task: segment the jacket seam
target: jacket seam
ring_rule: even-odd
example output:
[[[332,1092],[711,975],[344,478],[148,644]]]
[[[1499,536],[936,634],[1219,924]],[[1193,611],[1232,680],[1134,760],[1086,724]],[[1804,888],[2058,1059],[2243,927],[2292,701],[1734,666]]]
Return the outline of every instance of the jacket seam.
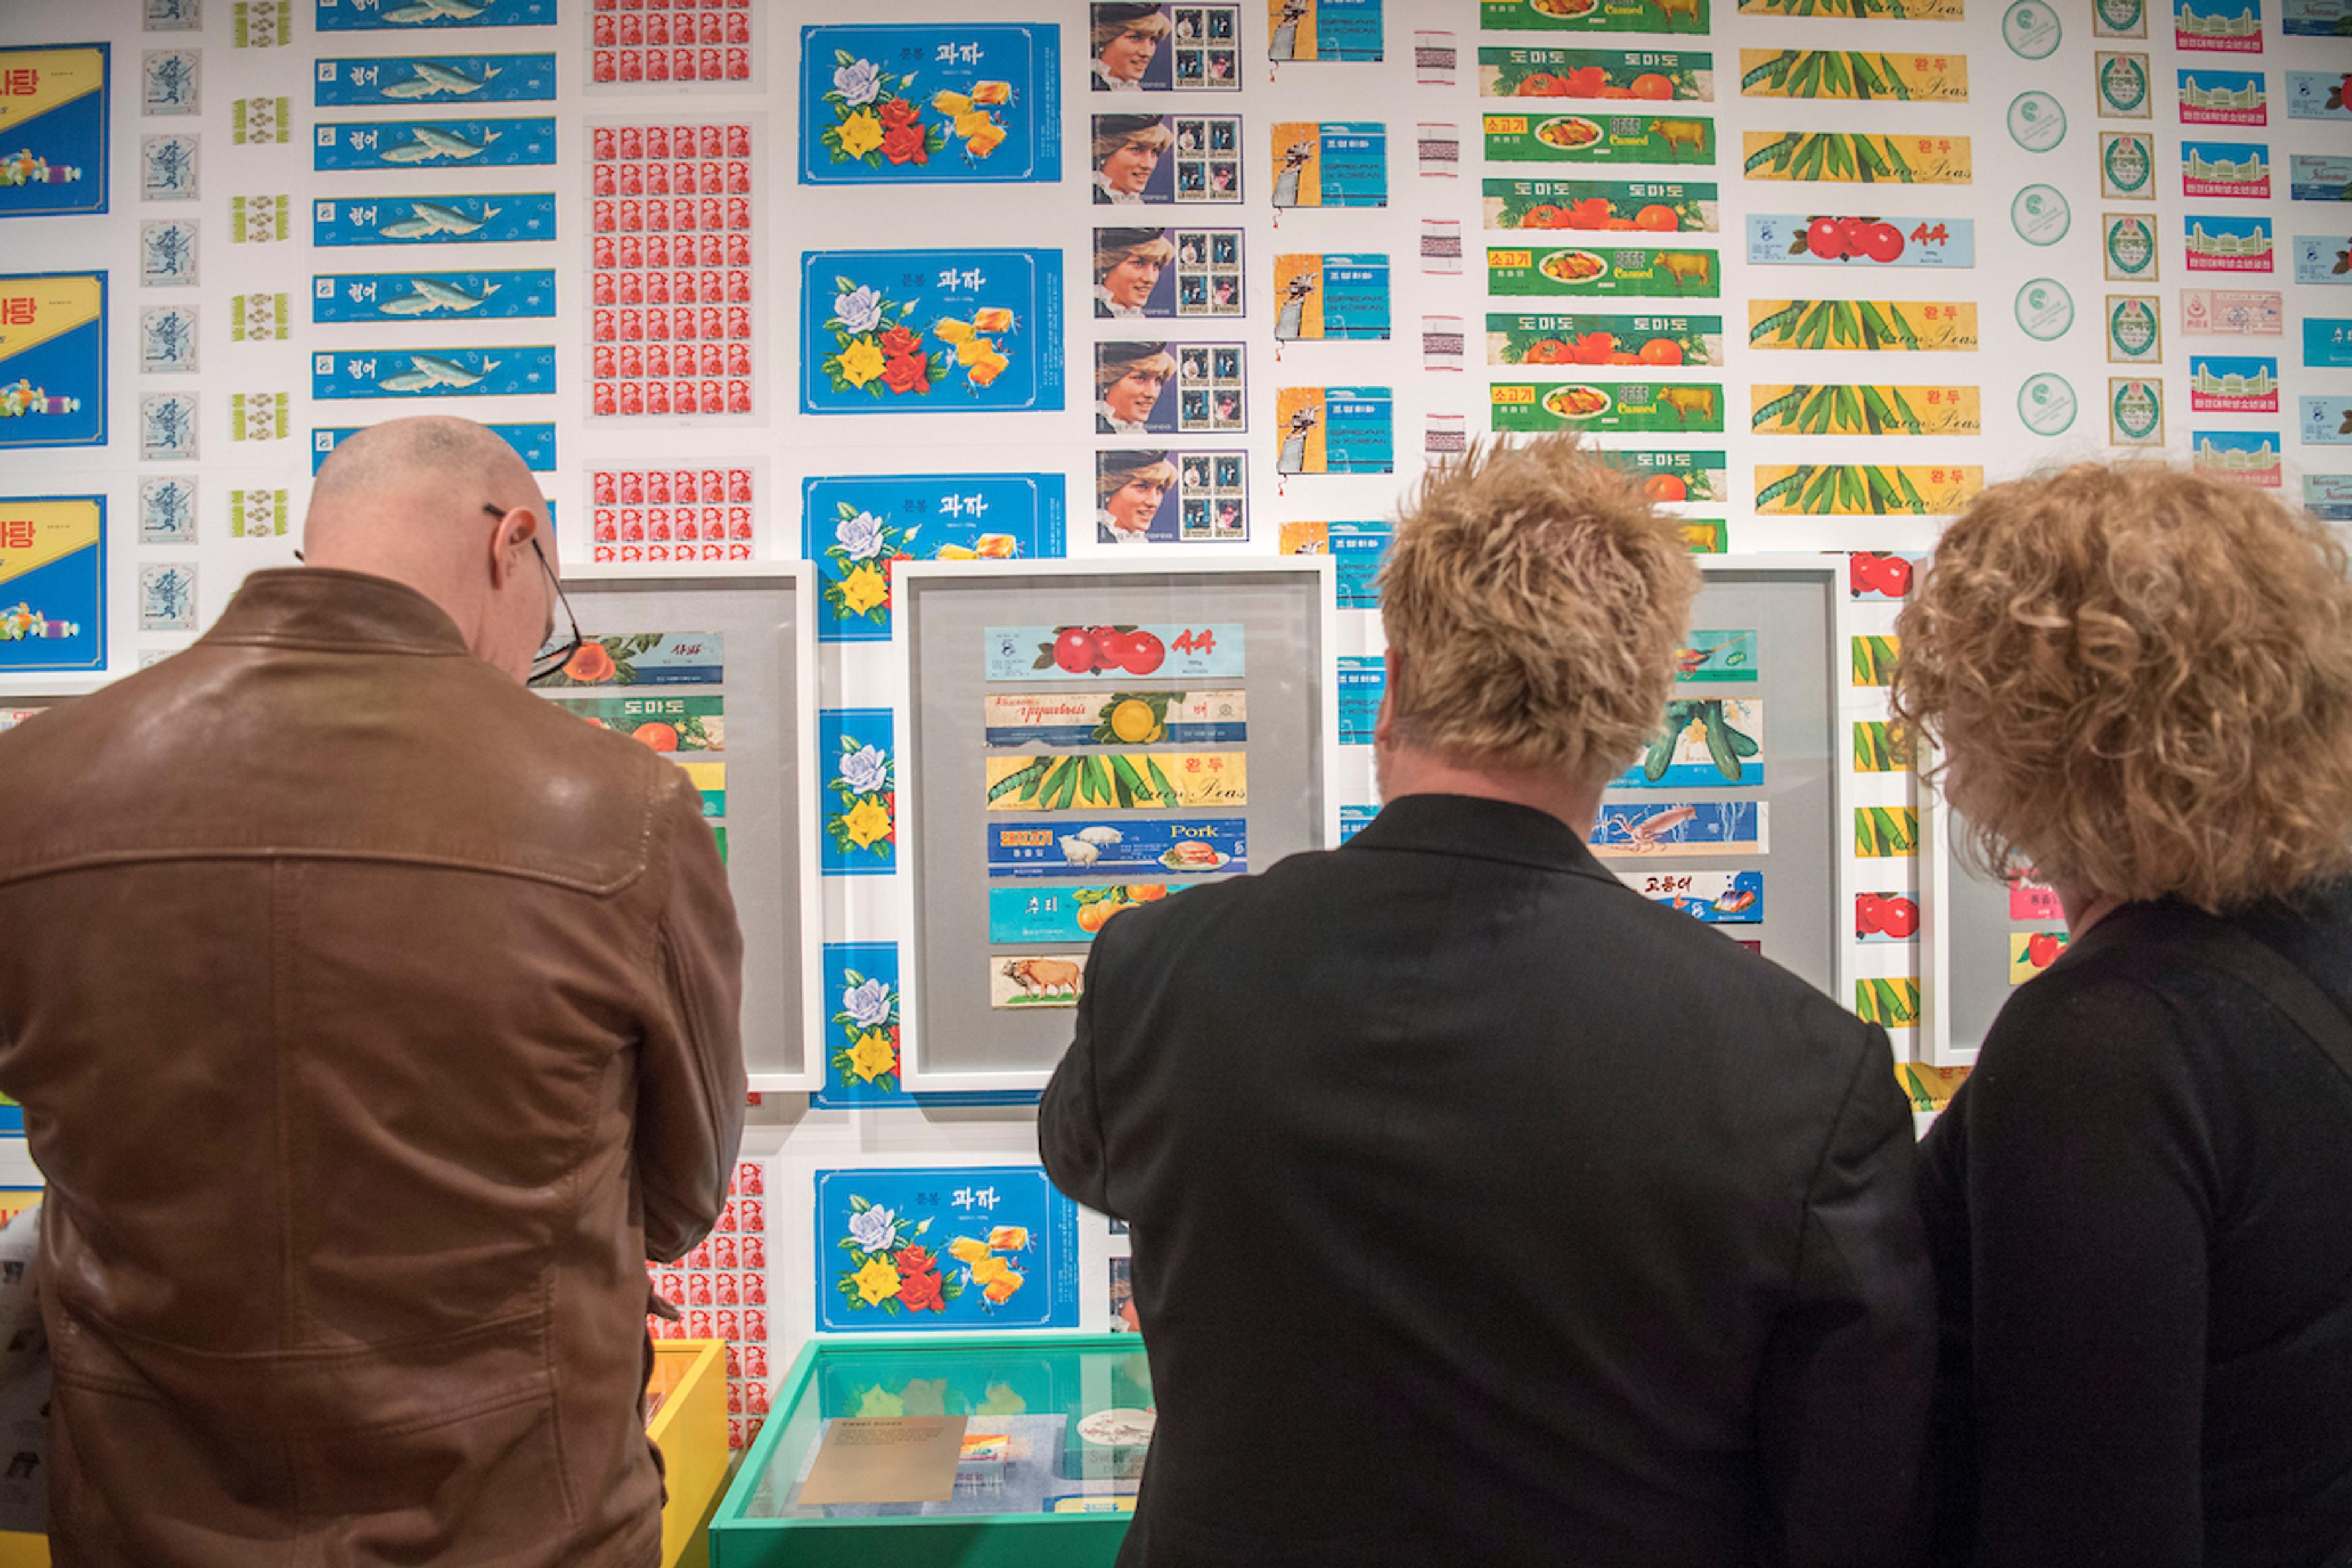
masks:
[[[562,1418],[562,1384],[556,1365],[553,1291],[553,1259],[542,1272],[540,1307],[541,1356],[546,1383],[546,1397],[559,1485],[566,1511],[568,1528],[576,1530],[582,1521],[582,1509],[575,1490],[564,1434],[566,1426]]]
[[[606,898],[626,889],[644,876],[643,837],[638,863],[610,879],[599,881],[530,868],[477,860],[457,855],[354,848],[315,848],[265,845],[154,847],[68,852],[50,860],[0,868],[0,886],[102,866],[206,860],[254,860],[360,861],[451,868],[538,882]]]

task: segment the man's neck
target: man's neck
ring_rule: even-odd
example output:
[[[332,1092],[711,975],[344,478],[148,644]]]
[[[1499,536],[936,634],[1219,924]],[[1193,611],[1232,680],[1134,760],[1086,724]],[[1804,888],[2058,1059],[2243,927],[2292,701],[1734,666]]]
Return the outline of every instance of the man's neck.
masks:
[[[1602,785],[1578,784],[1551,770],[1500,768],[1461,763],[1410,747],[1398,746],[1383,758],[1381,790],[1384,802],[1416,795],[1450,795],[1500,801],[1539,810],[1562,821],[1581,840],[1587,839],[1599,813]]]

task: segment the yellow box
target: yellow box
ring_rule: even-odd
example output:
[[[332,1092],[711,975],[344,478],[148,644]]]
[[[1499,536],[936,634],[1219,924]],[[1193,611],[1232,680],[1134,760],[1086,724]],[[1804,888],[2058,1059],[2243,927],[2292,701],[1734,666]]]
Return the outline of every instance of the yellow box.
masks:
[[[730,1460],[724,1342],[716,1341],[663,1341],[655,1345],[655,1366],[647,1386],[647,1435],[664,1456],[667,1493],[663,1517],[663,1568],[709,1563],[707,1525],[727,1481]],[[12,1568],[4,1559],[0,1568]]]

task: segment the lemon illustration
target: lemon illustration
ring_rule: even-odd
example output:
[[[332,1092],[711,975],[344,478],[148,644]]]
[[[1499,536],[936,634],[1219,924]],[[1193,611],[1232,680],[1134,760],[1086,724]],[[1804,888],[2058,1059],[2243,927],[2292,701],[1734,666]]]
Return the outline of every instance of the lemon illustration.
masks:
[[[1145,743],[1160,739],[1162,731],[1150,708],[1146,702],[1134,699],[1126,699],[1117,704],[1110,717],[1110,726],[1115,736],[1121,742],[1130,743]]]

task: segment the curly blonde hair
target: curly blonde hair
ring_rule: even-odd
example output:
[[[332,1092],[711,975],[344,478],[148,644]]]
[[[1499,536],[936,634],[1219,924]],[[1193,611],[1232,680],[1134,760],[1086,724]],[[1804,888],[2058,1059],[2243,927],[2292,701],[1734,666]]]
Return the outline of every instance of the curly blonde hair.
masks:
[[[2352,596],[2345,549],[2323,524],[2257,491],[2168,467],[2084,465],[1989,489],[1943,535],[1916,598],[1902,614],[1891,706],[1910,738],[1937,743],[1938,784],[1966,821],[1963,856],[1994,876],[2028,864],[2044,879],[2137,901],[2173,894],[2213,913],[2242,909],[2352,871]]]
[[[1380,581],[1390,660],[1391,710],[1400,741],[1461,763],[1560,770],[1580,783],[1600,783],[1622,771],[1660,730],[1699,578],[1675,521],[1659,515],[1632,483],[1562,435],[1516,446],[1478,443],[1460,461],[1429,469],[1405,508]]]

